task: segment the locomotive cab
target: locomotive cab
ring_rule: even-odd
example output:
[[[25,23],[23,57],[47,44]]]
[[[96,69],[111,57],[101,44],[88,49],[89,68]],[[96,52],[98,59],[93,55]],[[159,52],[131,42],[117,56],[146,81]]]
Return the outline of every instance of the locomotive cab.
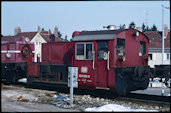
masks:
[[[16,41],[8,41],[10,42],[5,41],[1,41],[1,76],[2,74],[1,79],[3,81],[5,81],[5,83],[12,84],[10,83],[15,84],[19,79],[23,78],[26,78],[27,74],[27,64],[28,56],[30,55],[34,55],[34,44],[30,42],[24,40],[28,38],[22,37],[21,38],[17,38]]]
[[[149,40],[144,34],[139,31],[132,29],[126,30],[112,30],[94,31],[90,31],[82,32],[74,36],[72,40],[75,42],[75,53],[74,66],[78,68],[78,77],[79,87],[82,88],[95,89],[100,88],[105,89],[109,89],[117,92],[118,94],[123,95],[131,91],[142,89],[142,90],[147,88],[149,81],[148,61],[147,57],[148,53],[148,46]]]

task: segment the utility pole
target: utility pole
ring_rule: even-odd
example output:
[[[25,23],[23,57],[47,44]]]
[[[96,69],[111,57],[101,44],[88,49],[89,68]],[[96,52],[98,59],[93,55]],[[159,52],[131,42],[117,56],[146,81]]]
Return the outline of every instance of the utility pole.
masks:
[[[164,5],[162,5],[162,65],[164,65],[164,8],[169,9],[171,8],[169,7],[164,7]],[[161,95],[164,95],[164,86],[162,82],[162,90]],[[163,78],[162,81],[163,83]]]
[[[164,7],[164,5],[162,5],[162,64],[164,64],[164,8],[169,9],[171,8],[169,7]]]
[[[162,5],[162,66],[164,63],[164,5]]]
[[[146,26],[146,32],[147,30],[148,21],[147,23],[148,20],[148,12],[146,8],[145,12],[146,16],[145,22]]]
[[[146,28],[147,26],[147,15],[148,17],[147,9],[146,11]],[[146,29],[147,31],[147,28]]]

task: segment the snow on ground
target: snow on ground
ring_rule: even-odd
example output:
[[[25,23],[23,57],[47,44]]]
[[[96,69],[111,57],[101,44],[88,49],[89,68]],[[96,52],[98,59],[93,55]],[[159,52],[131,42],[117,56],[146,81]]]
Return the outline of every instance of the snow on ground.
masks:
[[[83,110],[87,112],[92,112],[90,111],[95,112],[105,112],[103,111],[111,112],[115,111],[119,112],[123,112],[126,111],[124,112],[131,111],[136,111],[134,112],[138,111],[142,111],[146,112],[150,111],[154,111],[154,112],[158,110],[152,110],[138,109],[134,108],[126,107],[120,105],[114,104],[108,104],[100,107],[87,108]]]
[[[154,78],[152,82],[150,78],[150,82],[148,87],[165,87],[166,88],[167,87],[164,83],[160,82],[159,83],[160,78]],[[168,81],[169,87],[170,85],[171,79],[169,79],[169,83]],[[164,81],[164,79],[161,80]],[[163,85],[164,86],[162,86],[162,85]]]
[[[27,83],[27,78],[21,78],[23,79],[19,79],[18,82]]]

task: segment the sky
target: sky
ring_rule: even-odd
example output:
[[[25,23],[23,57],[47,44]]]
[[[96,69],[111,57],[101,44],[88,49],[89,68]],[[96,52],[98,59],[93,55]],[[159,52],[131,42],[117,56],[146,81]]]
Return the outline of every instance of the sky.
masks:
[[[20,27],[22,32],[26,32],[37,31],[38,26],[47,30],[51,29],[51,32],[54,32],[54,27],[57,26],[59,30],[62,34],[63,39],[67,35],[68,39],[71,39],[73,31],[80,31],[85,30],[89,31],[94,30],[106,30],[102,26],[113,25],[119,26],[125,24],[127,29],[132,21],[136,24],[136,27],[141,27],[143,23],[151,28],[154,23],[161,32],[162,28],[162,5],[170,7],[170,1],[55,1],[48,2],[48,1],[27,2],[23,1],[19,2],[5,1],[1,3],[1,33],[3,36],[10,35],[14,35],[14,31],[15,27]],[[164,9],[164,24],[168,24],[167,25],[170,30],[170,9]]]

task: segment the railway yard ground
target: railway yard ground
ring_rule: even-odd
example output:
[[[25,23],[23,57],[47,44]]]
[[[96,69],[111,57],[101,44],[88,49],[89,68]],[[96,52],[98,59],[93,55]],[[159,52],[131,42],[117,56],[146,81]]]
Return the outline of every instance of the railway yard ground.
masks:
[[[110,95],[109,92],[105,93],[100,91],[95,93],[99,93],[97,95],[93,95],[91,91],[87,93],[75,94],[74,93],[74,98],[73,107],[70,107],[69,102],[69,91],[68,94],[66,90],[62,91],[50,90],[35,88],[25,87],[25,85],[7,85],[1,84],[1,108],[2,112],[72,112],[93,111],[98,111],[104,107],[101,106],[107,106],[106,109],[101,110],[104,111],[170,111],[170,105],[166,105],[166,106],[162,104],[158,105],[159,104],[148,104],[145,102],[137,102],[126,99],[113,98],[105,97],[105,95]],[[115,109],[111,108],[108,107],[115,104],[116,108]],[[117,109],[119,107],[123,107],[119,109]],[[102,95],[104,96],[99,96]]]

